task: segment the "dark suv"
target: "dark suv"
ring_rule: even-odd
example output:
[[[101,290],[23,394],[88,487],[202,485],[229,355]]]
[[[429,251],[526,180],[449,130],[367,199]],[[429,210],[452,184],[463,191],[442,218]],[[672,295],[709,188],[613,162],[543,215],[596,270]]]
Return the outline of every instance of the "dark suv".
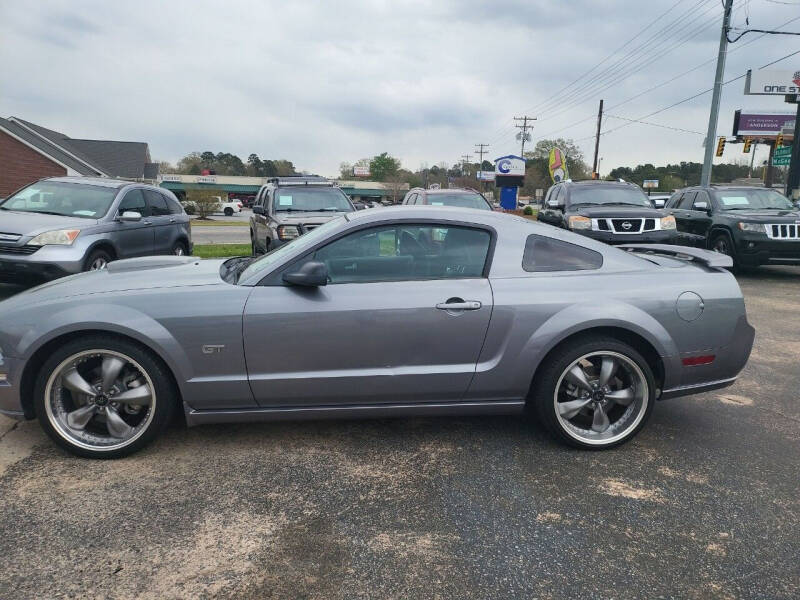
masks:
[[[469,189],[456,189],[452,188],[444,189],[435,189],[413,188],[406,194],[402,203],[404,205],[416,205],[449,206],[487,210],[493,210],[492,206],[480,193],[475,190]]]
[[[676,220],[680,244],[712,249],[731,256],[737,266],[757,266],[763,264],[800,264],[800,213],[785,196],[773,189],[735,186],[713,186],[708,188],[694,187],[677,191],[670,199],[666,207]]]
[[[556,184],[549,189],[542,208],[538,215],[538,221],[564,228],[609,244],[640,243],[676,243],[676,226],[674,218],[665,211],[655,209],[649,199],[637,185],[622,181],[589,180],[577,182],[567,181]]]
[[[347,195],[332,182],[320,177],[287,177],[270,179],[259,191],[252,208],[253,214],[250,218],[250,234],[252,250],[254,255],[267,252],[345,213],[352,212],[356,209]]]

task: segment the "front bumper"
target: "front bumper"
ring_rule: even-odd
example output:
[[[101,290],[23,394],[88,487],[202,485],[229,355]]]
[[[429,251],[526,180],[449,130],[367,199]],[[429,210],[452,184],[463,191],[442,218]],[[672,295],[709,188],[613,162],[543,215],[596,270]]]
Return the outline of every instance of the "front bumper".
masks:
[[[81,272],[83,268],[85,256],[85,249],[81,246],[44,246],[31,254],[22,254],[4,253],[0,248],[0,280],[15,280],[28,279],[49,280]]]
[[[638,243],[667,244],[677,244],[677,234],[676,230],[664,230],[650,231],[634,234],[621,234],[608,231],[588,230],[571,230],[577,233],[598,241],[613,245],[620,244]]]
[[[800,240],[788,240],[784,241],[772,240],[763,235],[743,236],[736,243],[737,259],[741,264],[755,266],[767,264],[800,264]]]

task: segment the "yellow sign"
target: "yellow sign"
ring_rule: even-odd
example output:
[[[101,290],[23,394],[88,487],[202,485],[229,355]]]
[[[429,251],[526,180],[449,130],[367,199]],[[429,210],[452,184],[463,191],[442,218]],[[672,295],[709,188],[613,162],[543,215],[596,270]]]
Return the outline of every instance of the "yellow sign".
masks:
[[[566,156],[563,151],[556,147],[555,147],[550,150],[548,166],[549,172],[554,183],[557,183],[565,180],[569,178],[568,169],[566,161]]]

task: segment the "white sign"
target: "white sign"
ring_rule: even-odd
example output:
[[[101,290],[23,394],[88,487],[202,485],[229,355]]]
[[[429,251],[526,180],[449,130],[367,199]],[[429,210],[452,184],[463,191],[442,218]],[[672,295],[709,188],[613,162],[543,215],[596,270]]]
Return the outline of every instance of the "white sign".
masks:
[[[477,179],[483,181],[495,181],[495,173],[491,171],[477,171]]]
[[[754,95],[775,95],[796,94],[800,93],[800,70],[758,70],[756,71],[748,70],[745,85],[745,94]]]
[[[161,175],[160,177],[161,181],[166,182],[179,182],[183,181],[181,175],[171,174],[167,174],[165,175]]]
[[[370,174],[369,166],[353,166],[353,175],[361,177],[368,177]]]
[[[196,182],[199,183],[215,183],[218,181],[217,180],[216,176],[208,175],[209,176],[204,176],[200,175],[202,176],[197,176]]]
[[[544,195],[544,189],[541,188],[537,188],[535,191],[535,197],[538,198],[542,198]]]
[[[643,183],[642,187],[646,189],[651,188],[658,188],[659,184],[659,180],[657,179],[653,179],[655,180],[644,180]]]
[[[521,157],[510,155],[496,159],[495,166],[495,176],[525,176],[525,160]]]

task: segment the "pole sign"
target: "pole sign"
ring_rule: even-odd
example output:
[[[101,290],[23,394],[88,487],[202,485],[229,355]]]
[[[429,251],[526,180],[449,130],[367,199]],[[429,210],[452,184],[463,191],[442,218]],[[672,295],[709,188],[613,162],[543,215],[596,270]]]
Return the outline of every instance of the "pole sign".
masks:
[[[642,187],[646,189],[653,189],[658,188],[659,184],[659,180],[657,179],[654,179],[650,180],[644,180],[643,183]]]
[[[793,111],[772,111],[742,109],[735,111],[732,135],[746,137],[774,137],[788,129],[793,131],[797,113]]]
[[[512,155],[497,158],[495,164],[495,176],[517,176],[521,177],[525,175],[525,159],[521,157]]]
[[[748,95],[777,95],[796,94],[800,93],[800,70],[758,70],[756,71],[748,70],[746,77],[745,88],[744,93]]]
[[[563,181],[569,178],[566,156],[561,149],[555,147],[550,150],[548,165],[548,169],[552,180],[556,183]]]
[[[491,171],[477,171],[477,179],[481,181],[495,181],[495,173]]]

